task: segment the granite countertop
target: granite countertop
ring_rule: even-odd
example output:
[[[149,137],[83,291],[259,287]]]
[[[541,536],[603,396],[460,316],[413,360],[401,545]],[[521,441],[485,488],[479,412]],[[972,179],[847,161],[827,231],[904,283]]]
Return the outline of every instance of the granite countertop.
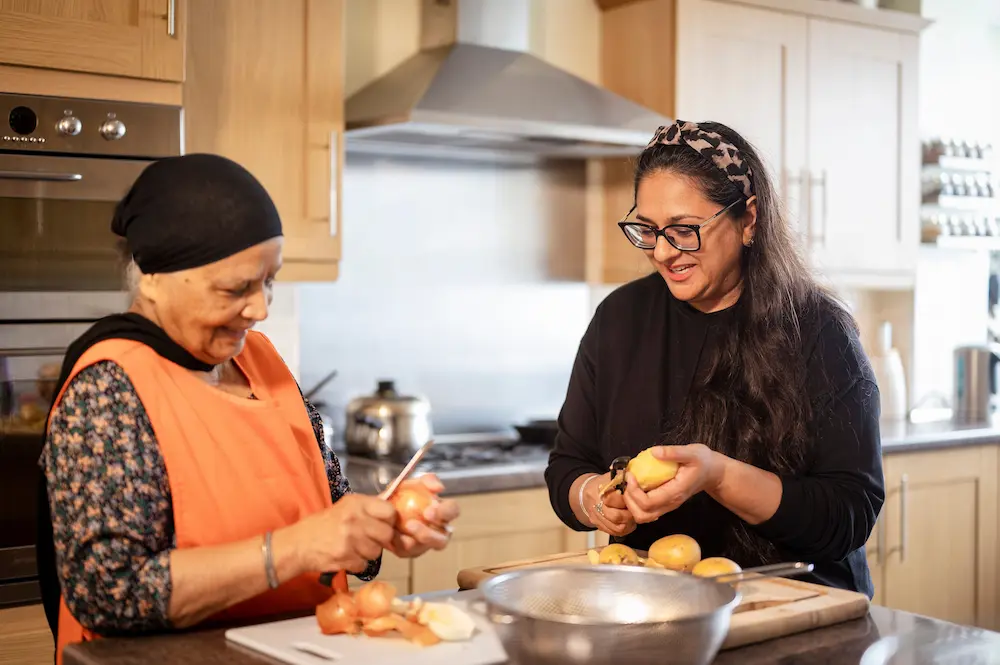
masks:
[[[883,454],[888,455],[899,453],[971,445],[1000,444],[1000,418],[988,422],[963,424],[950,421],[915,423],[904,421],[885,421],[880,424]],[[484,464],[477,467],[447,471],[437,473],[447,488],[445,494],[453,496],[544,487],[544,473],[548,458],[548,448],[539,446],[536,453],[521,458],[514,464]],[[371,460],[356,460],[339,451],[338,456],[353,488],[360,493],[376,494],[388,484],[400,469],[401,465],[375,462]]]
[[[883,453],[907,452],[957,446],[1000,443],[1000,418],[983,422],[969,423],[955,422],[950,420],[924,423],[914,423],[907,421],[882,421],[880,425]]]
[[[722,652],[716,658],[712,665],[858,665],[864,653],[871,645],[888,636],[906,636],[923,640],[961,637],[1000,641],[1000,634],[953,624],[879,606],[872,606],[867,617],[835,625]],[[273,665],[280,662],[226,642],[223,628],[149,637],[108,639],[67,647],[64,656],[64,665],[137,665],[151,663],[163,665],[178,665],[196,662],[206,665]],[[455,596],[466,600],[478,595],[478,591],[425,594],[423,598]],[[941,661],[915,658],[904,660],[909,665],[922,665]],[[966,662],[994,663],[999,661],[977,659]]]

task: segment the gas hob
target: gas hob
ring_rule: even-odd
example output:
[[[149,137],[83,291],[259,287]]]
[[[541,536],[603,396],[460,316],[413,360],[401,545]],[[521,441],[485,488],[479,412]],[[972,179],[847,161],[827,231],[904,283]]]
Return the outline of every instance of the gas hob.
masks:
[[[467,476],[480,474],[493,475],[530,469],[544,468],[548,459],[549,449],[544,445],[522,443],[519,439],[493,435],[471,435],[459,437],[448,437],[445,442],[435,442],[415,469],[416,472],[433,473],[444,479],[453,475]],[[346,464],[355,469],[383,469],[388,477],[387,482],[404,467],[402,462],[379,460],[352,455],[346,457]]]

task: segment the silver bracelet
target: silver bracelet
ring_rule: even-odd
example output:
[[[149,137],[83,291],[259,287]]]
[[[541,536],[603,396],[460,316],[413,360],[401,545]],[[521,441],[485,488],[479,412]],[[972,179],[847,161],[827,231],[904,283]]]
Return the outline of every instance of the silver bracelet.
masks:
[[[269,530],[264,537],[262,545],[262,551],[266,575],[268,584],[271,589],[275,589],[279,587],[279,582],[273,561],[272,542],[272,534]]]
[[[601,476],[599,474],[595,474],[584,481],[581,485],[579,492],[578,501],[584,514],[590,522],[592,526],[596,526],[590,516],[589,512],[584,504],[584,491],[588,483]]]

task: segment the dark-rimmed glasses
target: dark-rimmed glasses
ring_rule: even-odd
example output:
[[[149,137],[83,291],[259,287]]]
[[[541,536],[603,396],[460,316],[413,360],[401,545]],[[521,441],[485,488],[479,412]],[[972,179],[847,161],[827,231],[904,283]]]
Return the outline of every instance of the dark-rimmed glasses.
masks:
[[[671,224],[660,229],[653,225],[634,221],[626,221],[636,209],[635,204],[618,224],[630,242],[635,246],[641,249],[650,250],[655,248],[658,237],[662,236],[676,249],[687,252],[698,251],[701,247],[701,240],[700,229],[723,215],[743,199],[738,199],[715,214],[697,224]]]

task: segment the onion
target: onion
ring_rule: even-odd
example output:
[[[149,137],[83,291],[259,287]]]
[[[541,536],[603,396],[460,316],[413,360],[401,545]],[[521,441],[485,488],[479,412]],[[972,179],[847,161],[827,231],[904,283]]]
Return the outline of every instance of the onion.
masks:
[[[371,637],[380,637],[385,635],[394,630],[395,630],[397,623],[395,615],[390,614],[385,616],[365,621],[362,625],[362,632]]]
[[[396,590],[391,584],[375,580],[364,585],[355,592],[354,602],[357,609],[358,616],[364,619],[375,619],[389,614],[392,608],[392,602],[396,595]]]
[[[407,521],[414,520],[427,524],[427,520],[424,516],[425,510],[437,501],[436,496],[422,483],[418,481],[405,481],[389,499],[397,512],[396,528],[402,530]]]
[[[415,644],[422,646],[431,646],[442,641],[431,629],[416,622],[408,620],[397,615],[393,615],[395,619],[396,624],[395,628],[404,638]]]
[[[357,618],[357,609],[354,601],[348,593],[338,592],[316,608],[316,617],[322,633],[329,635],[348,633],[354,634],[358,632]]]

